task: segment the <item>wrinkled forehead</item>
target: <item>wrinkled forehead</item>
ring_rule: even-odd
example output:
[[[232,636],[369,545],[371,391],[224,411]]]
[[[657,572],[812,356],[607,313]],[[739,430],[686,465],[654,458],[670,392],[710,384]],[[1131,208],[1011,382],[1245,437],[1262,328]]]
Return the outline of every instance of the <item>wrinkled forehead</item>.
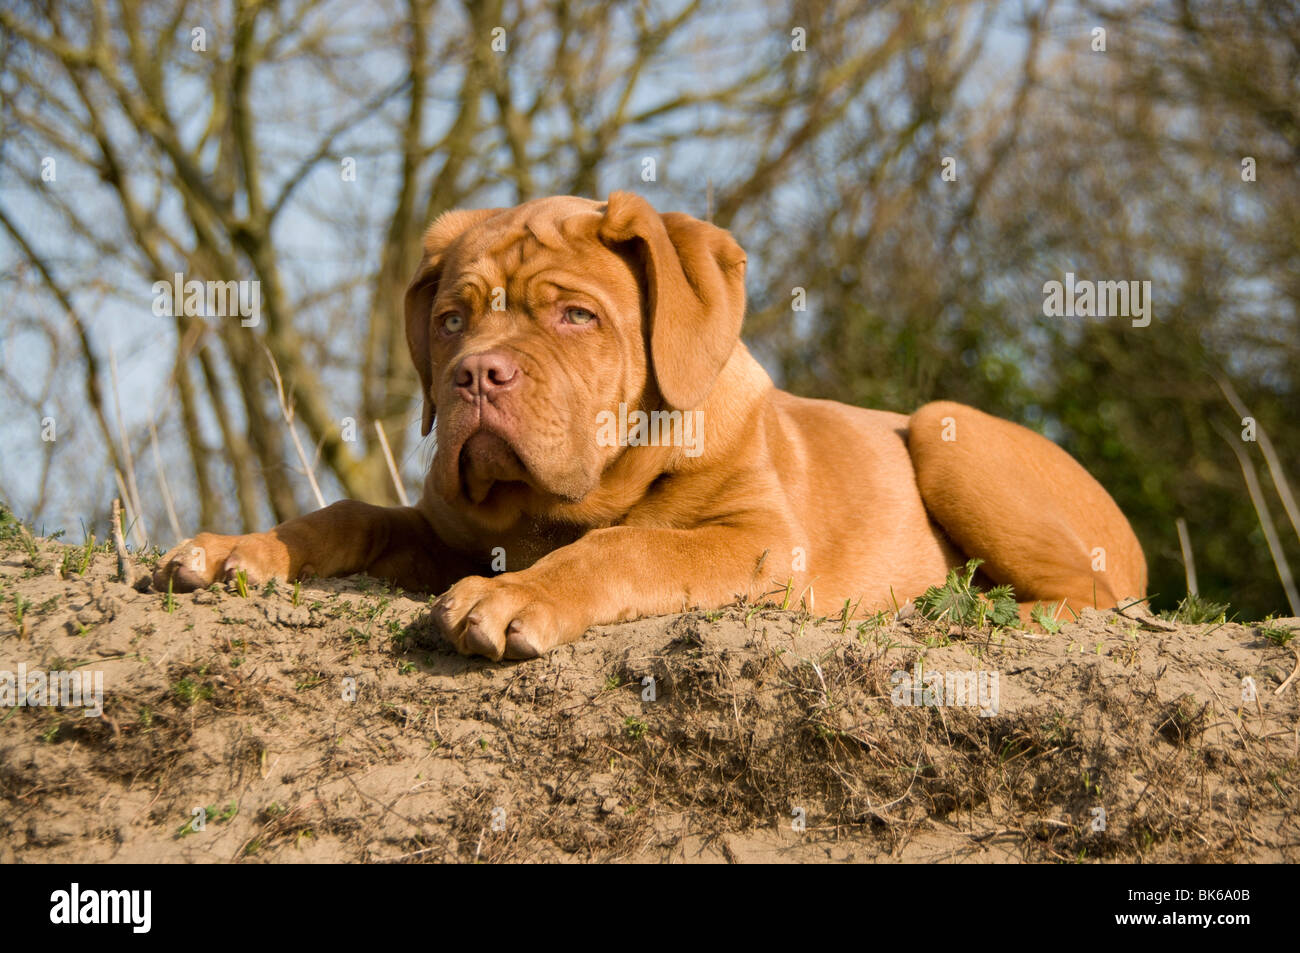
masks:
[[[601,246],[596,235],[605,210],[605,203],[572,196],[561,196],[534,200],[501,212],[475,225],[459,239],[447,260],[447,267],[453,273],[461,270],[481,268],[490,263],[511,274],[525,262],[548,252],[561,255],[579,252],[591,254],[594,246]]]

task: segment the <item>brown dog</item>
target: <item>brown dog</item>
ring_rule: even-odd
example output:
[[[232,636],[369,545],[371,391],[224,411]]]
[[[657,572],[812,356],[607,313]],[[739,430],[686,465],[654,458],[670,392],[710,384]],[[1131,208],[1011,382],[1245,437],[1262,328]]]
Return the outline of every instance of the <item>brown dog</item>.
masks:
[[[534,657],[596,625],[792,591],[795,602],[838,613],[847,599],[860,615],[894,605],[943,580],[948,569],[978,555],[990,580],[1012,584],[1024,609],[1038,601],[1105,606],[1146,591],[1146,561],[1128,522],[1105,490],[1065,452],[1034,432],[959,404],[934,402],[907,416],[800,398],[778,390],[739,339],[744,307],[745,254],[728,232],[680,213],[659,214],[638,195],[617,191],[604,203],[567,196],[536,200],[515,208],[448,212],[428,228],[422,263],[406,294],[407,338],[424,394],[423,433],[436,424],[436,452],[417,506],[384,508],[347,500],[255,535],[200,534],[164,556],[154,584],[186,591],[245,571],[250,582],[366,572],[410,590],[442,592],[433,614],[455,648],[495,659]]]

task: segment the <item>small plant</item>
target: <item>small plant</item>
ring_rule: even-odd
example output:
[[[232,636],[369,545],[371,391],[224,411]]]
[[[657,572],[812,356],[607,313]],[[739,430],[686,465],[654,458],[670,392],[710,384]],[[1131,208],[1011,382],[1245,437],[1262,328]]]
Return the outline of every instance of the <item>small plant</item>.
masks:
[[[1031,609],[1031,621],[1039,625],[1050,634],[1055,634],[1061,631],[1063,623],[1056,618],[1060,603],[1050,603],[1046,604],[1038,603]]]
[[[236,571],[235,576],[235,584],[237,592],[241,598],[248,598],[249,594],[247,575],[245,570],[241,569]]]
[[[238,814],[238,807],[236,802],[232,800],[227,807],[223,809],[218,805],[208,806],[201,809],[204,823],[227,823]],[[198,831],[195,825],[200,818],[193,816],[177,830],[177,838],[185,837]]]
[[[873,634],[886,627],[893,618],[891,611],[882,609],[870,616],[865,620],[859,623],[856,628],[859,641],[865,641],[868,634]]]
[[[277,591],[278,586],[275,578],[271,578],[264,584],[262,591],[262,596],[268,598],[274,595]]]
[[[175,612],[177,605],[174,595],[173,586],[173,580],[169,578],[163,605],[164,611],[170,614]]]
[[[26,554],[25,564],[31,569],[37,573],[45,571],[48,567],[32,534],[26,525],[10,516],[12,533],[5,538],[16,539],[22,546]]]
[[[1223,624],[1226,620],[1226,614],[1230,606],[1213,602],[1200,595],[1189,593],[1174,610],[1160,613],[1161,619],[1188,624]]]
[[[634,741],[641,739],[645,735],[648,725],[642,720],[633,716],[630,716],[625,719],[624,726],[628,738]]]
[[[399,665],[398,670],[399,674],[404,675],[410,674],[416,671],[417,667],[413,662],[405,661]]]
[[[14,593],[14,613],[15,623],[21,634],[24,629],[24,618],[27,610],[31,607],[32,603],[24,598],[21,593]]]
[[[192,706],[198,701],[211,699],[214,690],[210,684],[184,676],[173,685],[173,691],[177,698],[187,706]],[[205,674],[201,670],[200,675]]]
[[[84,575],[90,567],[95,553],[95,536],[91,533],[85,540],[81,549],[72,551],[77,557],[75,572],[79,575]]]
[[[21,539],[21,523],[4,503],[0,503],[0,541],[7,542]]]
[[[1080,778],[1082,782],[1085,794],[1100,797],[1102,794],[1102,788],[1100,780],[1094,782],[1087,768],[1080,768]]]
[[[621,677],[617,673],[608,675],[605,681],[603,690],[606,692],[613,691],[619,688],[622,683]]]
[[[384,598],[378,601],[376,605],[368,608],[365,614],[366,620],[369,622],[375,622],[379,617],[391,603],[392,599]]]
[[[821,741],[832,742],[837,740],[842,737],[842,732],[835,728],[828,726],[818,721],[814,726],[814,732]]]
[[[973,583],[973,578],[982,561],[976,558],[968,561],[963,569],[950,569],[943,587],[931,587],[915,600],[916,609],[925,618],[935,621],[945,621],[965,627],[981,627],[988,622],[996,626],[1012,625],[1018,617],[1018,607],[1012,587],[1008,585],[997,586],[985,593]]]
[[[1276,646],[1282,648],[1286,647],[1296,636],[1296,630],[1287,628],[1274,624],[1272,619],[1266,619],[1256,627],[1259,635]]]
[[[850,600],[846,599],[840,615],[840,624],[839,633],[844,634],[847,630],[849,623],[857,608],[857,603],[851,606]]]
[[[301,581],[295,581],[292,596],[292,604],[295,608],[299,606],[301,590]]]

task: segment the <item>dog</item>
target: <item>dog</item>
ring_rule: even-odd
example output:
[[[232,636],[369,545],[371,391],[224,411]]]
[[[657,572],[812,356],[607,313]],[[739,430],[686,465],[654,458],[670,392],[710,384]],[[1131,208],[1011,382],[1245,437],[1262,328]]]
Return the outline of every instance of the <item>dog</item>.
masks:
[[[186,591],[245,573],[248,583],[365,573],[409,590],[439,593],[431,613],[444,636],[461,654],[528,659],[579,638],[590,626],[789,594],[797,604],[864,615],[897,605],[944,581],[949,570],[976,556],[987,580],[1013,585],[1024,618],[1037,603],[1106,607],[1146,594],[1146,560],[1129,523],[1109,494],[1065,451],[1031,430],[955,402],[930,402],[909,416],[794,396],[778,389],[741,341],[746,254],[727,231],[683,213],[659,213],[639,195],[617,190],[604,202],[569,196],[531,200],[514,208],[448,211],[427,228],[419,267],[405,294],[406,336],[423,394],[422,432],[436,431],[436,449],[417,505],[391,508],[344,500],[261,533],[234,536],[202,533],[166,553],[155,572],[154,586]]]

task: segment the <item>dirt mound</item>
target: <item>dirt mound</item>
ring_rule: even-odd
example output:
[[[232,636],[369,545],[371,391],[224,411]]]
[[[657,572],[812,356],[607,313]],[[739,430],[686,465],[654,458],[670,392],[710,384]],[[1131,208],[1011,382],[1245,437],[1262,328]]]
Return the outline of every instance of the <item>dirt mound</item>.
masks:
[[[844,622],[754,606],[606,626],[541,660],[498,665],[459,657],[440,645],[425,623],[426,604],[361,578],[244,594],[222,590],[172,597],[117,582],[115,557],[101,550],[19,538],[0,541],[0,674],[26,672],[30,704],[0,709],[0,861],[509,861],[514,860],[1299,861],[1297,684],[1276,690],[1298,665],[1294,645],[1278,645],[1300,621],[1189,626],[1090,611],[1052,635],[1008,629],[958,630],[913,618]],[[80,706],[49,707],[38,702],[76,687],[87,689]],[[102,714],[92,697],[102,675]]]

